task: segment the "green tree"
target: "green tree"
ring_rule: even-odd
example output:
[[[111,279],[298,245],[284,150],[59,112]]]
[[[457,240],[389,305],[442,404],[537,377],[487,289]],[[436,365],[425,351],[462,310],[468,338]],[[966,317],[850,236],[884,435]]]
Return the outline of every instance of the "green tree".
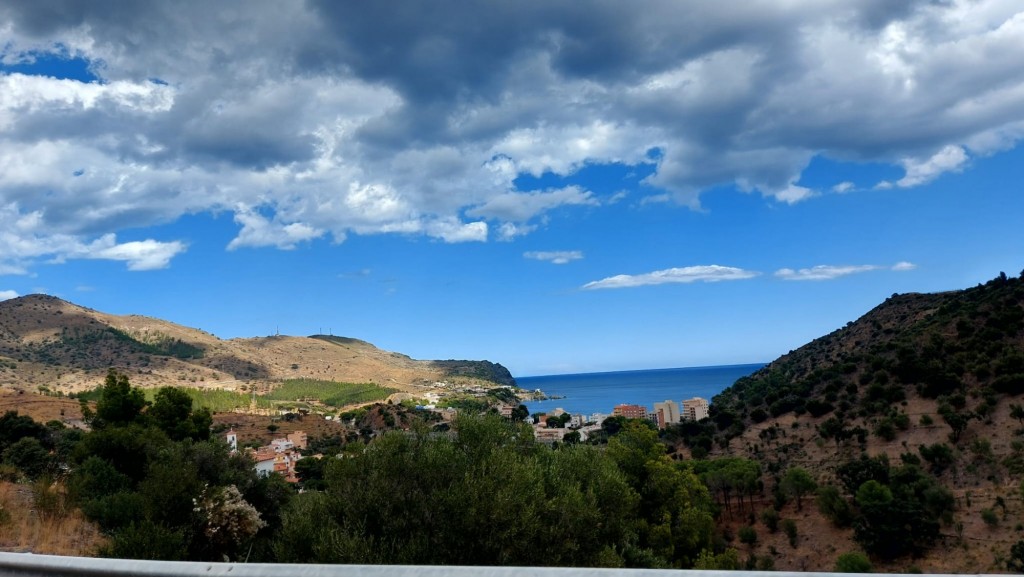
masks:
[[[135,422],[139,417],[146,404],[145,397],[142,391],[131,386],[126,375],[117,373],[114,369],[110,369],[100,392],[100,396],[97,405],[93,427],[100,428],[107,425],[122,426]]]
[[[969,411],[959,410],[951,404],[944,404],[939,407],[939,413],[951,430],[949,438],[952,443],[956,445],[972,419],[976,418],[975,414]]]
[[[49,453],[35,437],[23,437],[2,451],[2,462],[15,466],[31,479],[36,479],[53,470],[54,462]]]
[[[15,411],[6,411],[0,418],[0,447],[8,447],[24,437],[31,437],[43,442],[47,440],[49,436],[49,432],[46,427],[27,416],[20,415]]]
[[[556,451],[534,442],[530,428],[492,415],[460,415],[453,425],[453,436],[433,436],[423,432],[384,434],[351,458],[331,460],[326,468],[324,492],[311,491],[295,496],[287,507],[274,551],[281,562],[496,565],[625,566],[691,566],[702,549],[710,549],[713,525],[707,493],[694,474],[670,462],[641,428],[622,431],[623,438],[605,451],[586,445],[564,445]],[[631,471],[625,474],[619,462]]]
[[[818,488],[817,502],[819,510],[825,517],[832,521],[835,526],[840,527],[848,527],[854,520],[855,514],[849,504],[836,487],[829,485]]]
[[[212,421],[212,416],[207,408],[203,408],[193,411],[193,401],[190,395],[182,389],[174,387],[162,387],[155,396],[154,401],[147,414],[161,430],[165,432],[171,439],[177,441],[185,439],[204,440],[209,438]]]
[[[788,470],[780,483],[783,492],[792,497],[796,497],[798,510],[802,510],[802,497],[816,489],[817,485],[810,473],[804,469],[799,467],[793,467]]]
[[[520,404],[512,410],[510,417],[513,421],[524,421],[530,416],[528,408],[524,404]]]

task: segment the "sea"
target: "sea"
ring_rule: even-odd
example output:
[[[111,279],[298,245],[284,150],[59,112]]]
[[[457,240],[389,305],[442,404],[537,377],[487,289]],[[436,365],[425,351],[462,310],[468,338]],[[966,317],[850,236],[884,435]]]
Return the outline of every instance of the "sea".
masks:
[[[702,397],[710,402],[712,398],[740,378],[748,375],[763,367],[763,363],[751,364],[644,370],[523,377],[515,378],[519,387],[530,390],[539,389],[552,398],[524,403],[531,413],[546,412],[560,408],[572,414],[590,415],[595,413],[610,414],[614,406],[620,404],[632,404],[644,406],[651,410],[654,403],[669,400],[677,402],[694,397]]]

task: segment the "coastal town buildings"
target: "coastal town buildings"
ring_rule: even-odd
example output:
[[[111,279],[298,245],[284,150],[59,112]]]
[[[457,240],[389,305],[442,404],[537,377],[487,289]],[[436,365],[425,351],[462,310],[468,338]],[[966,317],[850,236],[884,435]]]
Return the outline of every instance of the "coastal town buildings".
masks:
[[[613,409],[613,416],[622,416],[628,418],[646,419],[648,416],[647,409],[643,406],[627,404],[618,404]]]
[[[664,429],[668,426],[680,422],[681,418],[680,411],[680,406],[670,399],[663,402],[658,402],[654,404],[654,408],[653,415],[657,424],[659,429]]]
[[[682,418],[687,420],[698,421],[708,417],[709,415],[709,406],[707,400],[700,397],[696,397],[682,401]]]

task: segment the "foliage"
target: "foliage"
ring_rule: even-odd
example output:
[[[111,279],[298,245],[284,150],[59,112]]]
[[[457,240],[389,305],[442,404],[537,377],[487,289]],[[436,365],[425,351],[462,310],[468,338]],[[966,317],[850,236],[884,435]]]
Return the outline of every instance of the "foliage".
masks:
[[[836,562],[834,571],[838,573],[871,573],[873,569],[872,565],[867,556],[860,552],[849,552],[840,555]]]
[[[141,390],[130,386],[127,376],[110,369],[107,375],[96,406],[95,417],[92,421],[92,426],[97,429],[106,426],[124,426],[137,420],[147,403]]]
[[[54,470],[54,464],[49,452],[35,437],[23,437],[2,451],[2,462],[17,468],[30,479],[36,479]]]
[[[856,460],[848,461],[837,468],[836,474],[848,495],[855,495],[859,488],[868,480],[873,480],[883,484],[888,484],[890,468],[888,459],[884,454],[872,457],[863,454]]]
[[[986,525],[990,527],[994,527],[998,525],[999,521],[998,517],[992,508],[986,508],[981,510],[980,514],[983,521]]]
[[[1009,556],[1006,562],[1007,568],[1009,570],[1016,573],[1024,573],[1024,541],[1017,541],[1011,548]]]
[[[751,546],[757,543],[757,533],[755,529],[748,525],[743,525],[738,529],[737,535],[741,543]]]
[[[45,426],[36,422],[28,416],[19,415],[16,411],[6,411],[0,418],[0,447],[8,447],[23,438],[34,438],[42,442],[46,441],[49,437],[49,432]]]
[[[826,485],[818,489],[817,500],[819,511],[837,527],[847,527],[851,525],[855,516],[853,509],[837,488],[831,485]]]
[[[694,569],[705,570],[738,571],[742,569],[738,551],[734,549],[730,548],[717,555],[708,550],[702,551],[694,565]]]
[[[694,475],[664,459],[656,434],[648,435],[646,427],[629,427],[614,438],[607,453],[587,445],[564,446],[556,451],[534,442],[529,427],[492,416],[459,415],[452,435],[388,433],[372,442],[365,451],[345,459],[332,460],[325,469],[325,491],[297,495],[287,512],[275,551],[282,562],[458,564],[467,565],[690,566],[710,544],[711,524],[707,494]]]
[[[291,489],[257,477],[247,456],[230,454],[225,443],[209,439],[209,411],[192,409],[192,398],[178,389],[165,388],[158,392],[150,409],[141,411],[145,404],[141,391],[130,386],[126,377],[110,372],[98,402],[95,422],[102,425],[81,437],[72,449],[65,451],[71,472],[67,479],[68,499],[82,510],[86,517],[98,523],[111,539],[101,555],[131,558],[213,560],[236,559],[253,549],[253,559],[268,558],[269,541],[280,527],[280,510],[290,497]]]
[[[857,490],[856,499],[860,514],[855,523],[855,539],[868,553],[887,559],[892,559],[909,554],[920,554],[933,544],[939,533],[939,520],[952,511],[954,500],[950,493],[916,466],[906,465],[891,471],[889,484],[885,485],[875,480],[868,480]]]
[[[798,529],[796,523],[791,519],[784,519],[782,522],[782,528],[787,537],[789,543],[791,547],[796,548],[798,543]]]
[[[780,484],[782,491],[788,495],[797,499],[797,506],[798,510],[802,510],[802,497],[816,489],[817,485],[810,473],[804,469],[797,467],[788,469]]]
[[[763,510],[760,516],[762,522],[770,533],[775,533],[778,529],[780,518],[779,513],[773,508],[768,508]]]
[[[191,396],[181,389],[174,387],[164,387],[157,391],[154,402],[146,414],[153,420],[154,424],[173,440],[178,441],[186,439],[201,440],[208,439],[210,435],[210,428],[212,424],[212,416],[209,410],[205,408],[193,411],[193,401]]]
[[[753,507],[753,497],[762,491],[762,470],[760,464],[756,461],[740,458],[722,458],[702,461],[693,463],[693,469],[699,476],[719,505],[725,507],[726,511],[731,511],[733,499],[738,497],[739,508],[744,509],[744,496],[750,501],[750,506]]]
[[[788,413],[809,413],[812,418],[830,417],[820,425],[821,435],[840,446],[864,434],[849,426],[850,407],[857,407],[857,417],[878,417],[876,433],[884,439],[895,439],[904,420],[890,410],[913,390],[929,399],[963,393],[970,384],[991,389],[994,402],[1001,395],[1024,395],[1024,358],[1019,344],[1024,337],[1024,279],[1001,276],[968,290],[931,294],[896,294],[859,319],[780,358],[750,376],[741,379],[712,399],[711,418],[716,425],[719,444],[739,435],[751,423]],[[957,408],[943,416],[951,427],[951,440],[956,443],[975,415],[986,416],[994,404],[987,401],[970,410]]]
[[[923,459],[929,463],[931,472],[935,474],[940,474],[955,462],[955,457],[953,451],[947,444],[940,443],[929,445],[921,445],[918,449]]]
[[[328,406],[337,407],[381,400],[392,394],[396,390],[370,383],[349,383],[312,379],[290,379],[284,381],[281,385],[266,395],[265,399],[283,401],[308,400],[316,400]]]

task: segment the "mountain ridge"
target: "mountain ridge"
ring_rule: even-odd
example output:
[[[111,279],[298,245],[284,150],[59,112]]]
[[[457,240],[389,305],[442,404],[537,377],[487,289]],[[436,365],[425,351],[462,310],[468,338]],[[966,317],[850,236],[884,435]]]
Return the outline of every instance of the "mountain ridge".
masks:
[[[260,390],[282,380],[298,378],[379,384],[409,392],[419,385],[452,379],[506,386],[515,384],[506,367],[487,361],[448,361],[416,360],[402,354],[383,350],[357,338],[317,335],[308,337],[276,336],[221,339],[208,332],[156,318],[139,315],[112,315],[47,295],[28,295],[0,302],[0,386],[21,389],[44,387],[53,392],[76,392],[99,385],[110,367],[129,375],[137,386],[185,385],[194,387],[234,389],[246,384]]]
[[[935,543],[925,550],[873,558],[875,571],[942,573],[1004,572],[1013,546],[1022,539],[1024,507],[1024,272],[1018,279],[1001,274],[990,281],[959,291],[895,294],[854,321],[781,356],[714,396],[708,421],[681,425],[676,443],[677,457],[741,457],[758,462],[764,472],[764,509],[775,508],[799,527],[799,547],[787,544],[784,538],[770,533],[749,549],[751,554],[770,557],[778,570],[830,570],[838,554],[867,547],[856,538],[866,522],[859,515],[870,509],[858,500],[857,483],[850,484],[849,471],[887,470],[903,479],[916,475],[948,492],[952,508],[937,519]],[[831,505],[844,504],[848,525],[836,526],[823,510],[805,506],[802,511],[778,499],[788,470],[805,469],[818,486],[831,488]],[[726,520],[735,532],[741,527],[742,520]]]

